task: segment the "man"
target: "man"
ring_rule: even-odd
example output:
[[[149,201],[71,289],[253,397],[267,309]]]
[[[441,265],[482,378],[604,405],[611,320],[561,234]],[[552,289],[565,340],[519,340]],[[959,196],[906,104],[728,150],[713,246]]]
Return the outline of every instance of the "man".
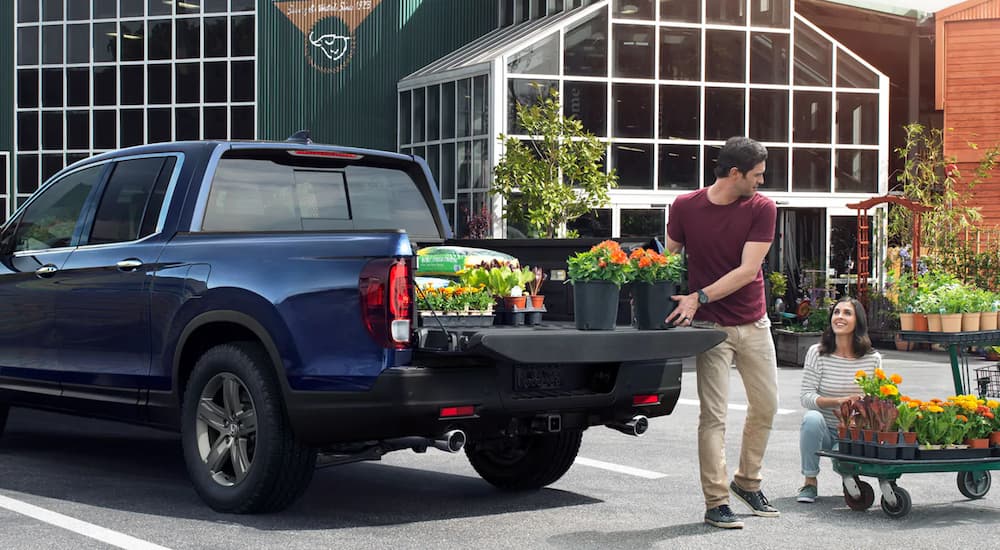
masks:
[[[732,137],[720,151],[713,185],[678,197],[671,207],[667,231],[667,248],[674,253],[684,249],[687,256],[689,294],[673,296],[678,305],[665,321],[687,326],[694,322],[726,331],[726,341],[696,357],[697,389],[700,402],[698,441],[701,482],[706,503],[705,522],[721,528],[743,528],[743,523],[729,508],[729,492],[749,506],[755,515],[774,518],[780,515],[761,492],[761,465],[777,405],[776,357],[766,310],[761,265],[770,247],[775,231],[776,207],[774,202],[755,191],[763,184],[767,151],[760,143],[745,137]],[[749,400],[738,468],[729,486],[725,455],[725,434],[730,368],[734,364],[741,377]]]

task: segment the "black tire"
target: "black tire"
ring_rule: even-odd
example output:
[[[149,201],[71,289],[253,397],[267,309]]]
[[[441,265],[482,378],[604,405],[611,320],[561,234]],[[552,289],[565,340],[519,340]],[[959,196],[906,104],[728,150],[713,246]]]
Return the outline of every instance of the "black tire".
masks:
[[[214,510],[227,513],[255,513],[279,511],[297,499],[309,484],[315,468],[316,450],[300,443],[293,434],[283,408],[280,388],[271,360],[259,345],[247,342],[238,342],[212,347],[198,359],[187,385],[182,409],[182,439],[185,462],[192,482],[198,494]],[[209,467],[209,458],[215,465]]]
[[[958,472],[957,479],[957,486],[962,495],[970,499],[978,499],[983,497],[989,492],[991,485],[991,475],[989,471],[975,472],[967,471],[965,472]]]
[[[582,430],[567,430],[553,434],[523,436],[506,443],[500,448],[473,446],[466,446],[466,454],[472,466],[483,479],[500,489],[509,490],[532,490],[542,488],[560,479],[571,467],[578,453],[582,439]]]
[[[852,510],[859,511],[864,511],[870,508],[873,504],[875,500],[875,495],[873,487],[855,476],[855,480],[861,492],[860,497],[856,499],[851,496],[846,486],[843,487],[843,491],[845,502]]]
[[[892,487],[896,500],[896,506],[890,506],[883,495],[881,501],[881,507],[885,514],[894,519],[899,519],[905,516],[910,512],[912,505],[910,494],[904,488],[893,485]]]

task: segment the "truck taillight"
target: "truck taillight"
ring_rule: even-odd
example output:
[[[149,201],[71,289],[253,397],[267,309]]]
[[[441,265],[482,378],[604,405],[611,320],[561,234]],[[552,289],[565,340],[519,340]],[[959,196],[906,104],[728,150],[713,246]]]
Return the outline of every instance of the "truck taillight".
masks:
[[[359,287],[362,316],[368,331],[377,342],[386,347],[397,349],[409,348],[413,289],[408,264],[404,260],[380,259],[368,263],[362,271],[359,281]]]

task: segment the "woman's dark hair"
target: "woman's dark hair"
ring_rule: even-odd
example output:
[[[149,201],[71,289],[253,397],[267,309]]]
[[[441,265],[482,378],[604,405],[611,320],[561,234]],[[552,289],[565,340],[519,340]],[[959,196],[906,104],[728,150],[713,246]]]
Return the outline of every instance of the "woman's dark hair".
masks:
[[[832,320],[834,310],[839,303],[850,303],[853,307],[855,313],[856,323],[852,341],[852,352],[855,357],[862,357],[872,351],[872,345],[868,332],[867,315],[864,307],[859,300],[851,297],[843,297],[830,309],[828,318],[831,322],[821,335],[819,353],[826,356],[836,350],[836,337],[833,331]]]

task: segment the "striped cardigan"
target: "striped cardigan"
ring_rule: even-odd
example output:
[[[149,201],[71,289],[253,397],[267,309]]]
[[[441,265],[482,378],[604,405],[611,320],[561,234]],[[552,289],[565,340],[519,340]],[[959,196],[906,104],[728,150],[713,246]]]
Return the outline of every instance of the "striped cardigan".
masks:
[[[875,350],[858,359],[848,359],[830,355],[820,355],[819,350],[820,343],[809,348],[806,354],[800,392],[800,400],[803,408],[821,411],[829,429],[836,430],[838,421],[832,409],[821,409],[816,402],[818,397],[841,397],[860,394],[862,389],[855,383],[855,373],[860,369],[872,375],[875,368],[882,368],[882,356]]]

